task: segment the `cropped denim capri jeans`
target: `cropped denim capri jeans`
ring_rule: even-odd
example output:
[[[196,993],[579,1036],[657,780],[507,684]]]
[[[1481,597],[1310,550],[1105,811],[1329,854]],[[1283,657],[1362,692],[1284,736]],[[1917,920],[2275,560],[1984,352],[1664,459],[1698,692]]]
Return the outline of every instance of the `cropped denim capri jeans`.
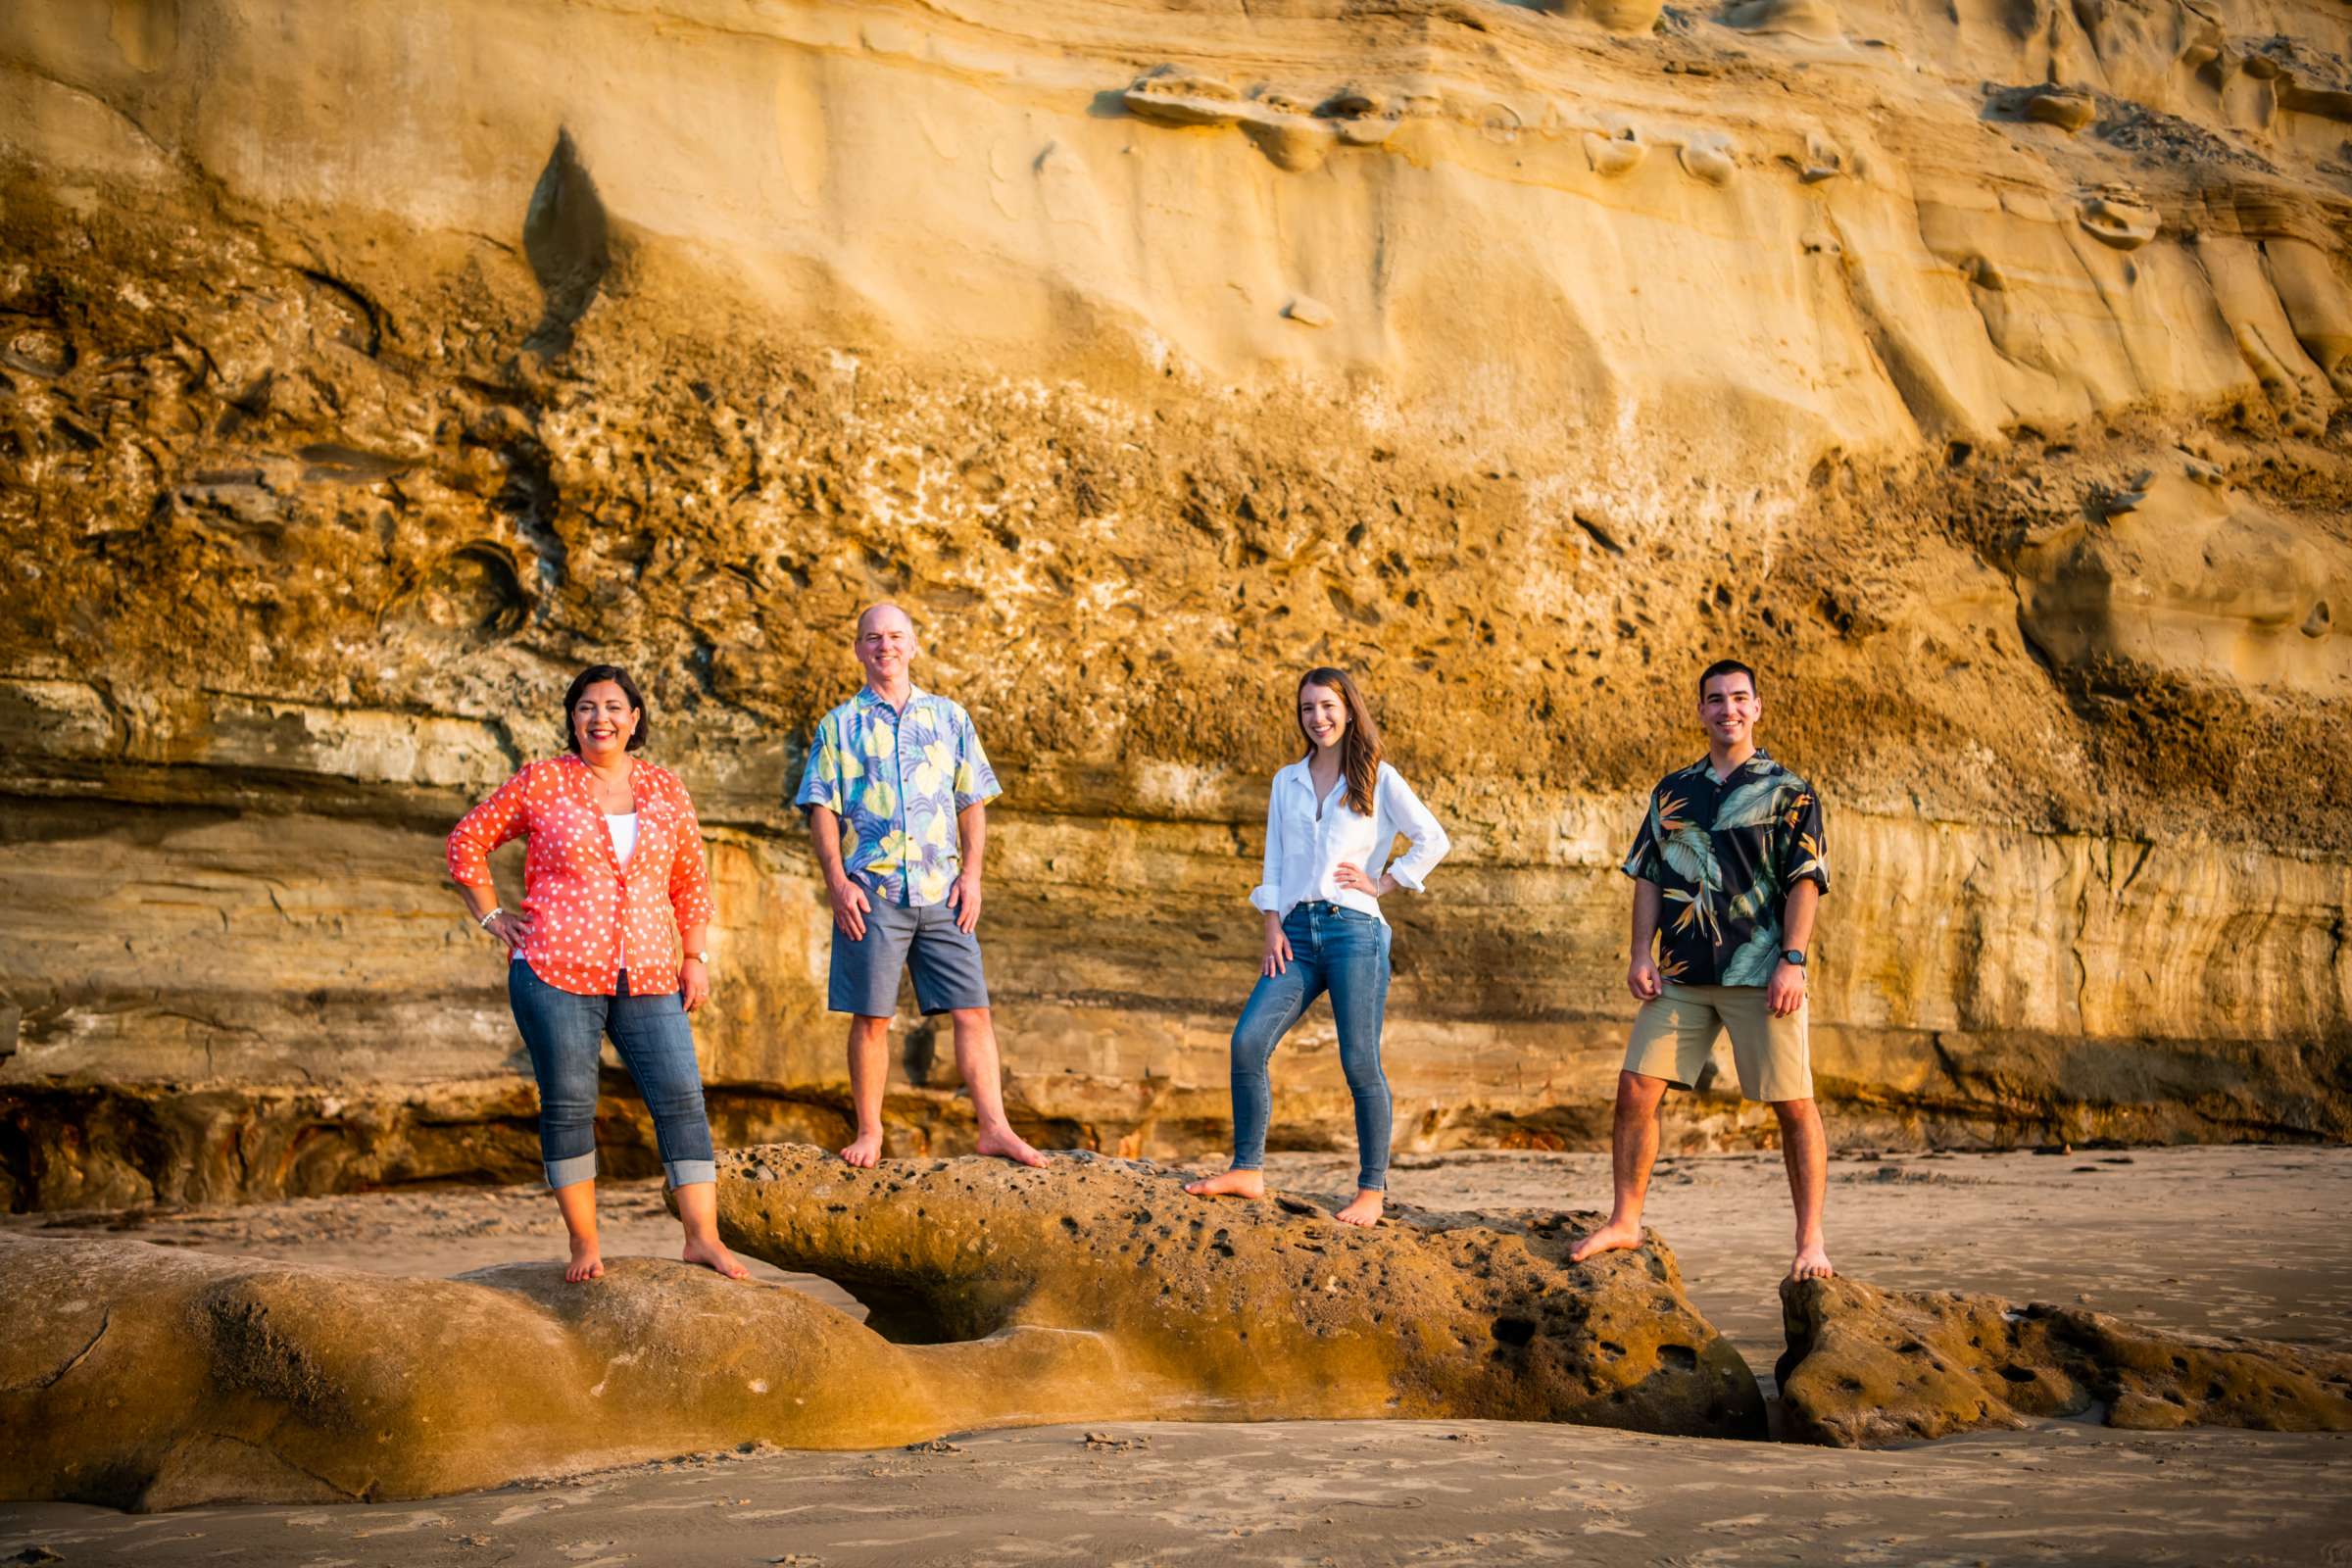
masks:
[[[626,970],[622,970],[616,995],[583,995],[564,991],[541,979],[520,956],[509,967],[510,1002],[535,1069],[541,1104],[539,1131],[547,1182],[555,1190],[596,1178],[595,1115],[599,1095],[599,1059],[603,1038],[610,1035],[651,1111],[666,1179],[671,1189],[715,1181],[714,1146],[708,1122],[690,1024],[677,992],[645,996],[630,995]]]

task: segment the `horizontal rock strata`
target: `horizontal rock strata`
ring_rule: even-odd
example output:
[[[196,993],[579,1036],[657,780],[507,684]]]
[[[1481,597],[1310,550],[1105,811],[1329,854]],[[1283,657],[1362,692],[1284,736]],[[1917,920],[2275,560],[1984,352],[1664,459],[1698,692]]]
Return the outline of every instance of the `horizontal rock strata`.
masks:
[[[299,14],[255,0],[126,0],[0,14],[0,1185],[12,1205],[225,1198],[512,1167],[521,1065],[491,956],[442,886],[437,837],[472,798],[556,744],[551,706],[580,663],[613,657],[645,677],[662,760],[702,804],[720,903],[718,993],[697,1024],[708,1078],[748,1106],[844,1102],[838,1028],[822,1007],[826,914],[787,796],[813,719],[855,686],[841,633],[860,603],[894,596],[927,634],[918,678],[972,710],[1004,780],[985,934],[1022,1124],[1053,1140],[1166,1156],[1218,1142],[1225,1033],[1250,983],[1264,780],[1294,754],[1289,679],[1312,662],[1363,670],[1401,767],[1454,834],[1428,898],[1399,897],[1389,1058],[1407,1147],[1594,1141],[1625,1031],[1623,845],[1645,785],[1694,753],[1686,686],[1705,657],[1742,651],[1765,672],[1765,743],[1826,793],[1837,882],[1817,948],[1816,1062],[1835,1136],[1877,1143],[2346,1136],[2352,1127],[2351,276],[2344,226],[2347,38],[2324,0],[1973,10],[1898,0],[1758,0],[1703,13],[1625,0],[1532,8],[1470,0],[1175,13],[1152,0],[743,8],[713,0],[518,1],[366,0]],[[1277,1143],[1327,1148],[1350,1136],[1331,1034],[1317,1015],[1278,1063]],[[968,1134],[937,1041],[915,1037],[888,1115],[897,1152],[954,1151]],[[440,1131],[410,1142],[326,1114],[234,1153],[215,1129],[389,1096]],[[1757,1142],[1770,1119],[1714,1094],[1677,1104],[1668,1135],[1694,1148]]]
[[[1976,1429],[2021,1426],[2027,1417],[2072,1416],[2099,1407],[2109,1426],[2155,1431],[2201,1425],[2300,1432],[2352,1430],[2352,1354],[2313,1347],[2238,1339],[2220,1341],[2163,1332],[2093,1311],[1948,1292],[1888,1292],[1843,1277],[1783,1285],[1788,1347],[1777,1368],[1784,1435],[1793,1440],[1860,1447],[1922,1441]]]

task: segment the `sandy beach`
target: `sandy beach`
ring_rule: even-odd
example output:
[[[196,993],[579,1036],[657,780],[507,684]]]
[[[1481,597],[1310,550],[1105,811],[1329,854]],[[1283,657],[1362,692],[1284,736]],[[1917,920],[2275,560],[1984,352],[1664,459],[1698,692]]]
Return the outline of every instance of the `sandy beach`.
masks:
[[[1142,1424],[967,1434],[915,1449],[861,1453],[732,1452],[435,1501],[348,1507],[220,1507],[142,1517],[55,1503],[0,1509],[0,1559],[79,1562],[277,1562],[334,1568],[418,1563],[697,1564],[1599,1562],[1603,1563],[2352,1562],[2352,1437],[2209,1431],[2155,1435],[2114,1433],[2084,1418],[1872,1453],[1490,1422]],[[1832,1168],[1832,1242],[1841,1269],[1886,1287],[1956,1289],[2073,1303],[2193,1333],[2352,1346],[2352,1249],[2340,1220],[2352,1201],[2352,1151],[2210,1147],[1993,1154],[1894,1153],[1839,1159]],[[14,1231],[103,1231],[170,1245],[414,1275],[452,1275],[498,1262],[560,1255],[560,1232],[543,1194],[513,1188],[408,1191],[205,1211],[10,1217]],[[1781,1342],[1775,1283],[1787,1260],[1786,1200],[1777,1156],[1704,1155],[1661,1161],[1648,1217],[1675,1248],[1691,1297],[1767,1380]],[[1395,1176],[1397,1200],[1435,1208],[1586,1207],[1606,1190],[1600,1155],[1494,1153],[1405,1159]],[[672,1252],[657,1189],[616,1183],[605,1196],[607,1255]],[[1346,1177],[1337,1157],[1290,1154],[1270,1162],[1284,1191],[1332,1195]],[[760,1266],[757,1274],[858,1311],[835,1286]]]

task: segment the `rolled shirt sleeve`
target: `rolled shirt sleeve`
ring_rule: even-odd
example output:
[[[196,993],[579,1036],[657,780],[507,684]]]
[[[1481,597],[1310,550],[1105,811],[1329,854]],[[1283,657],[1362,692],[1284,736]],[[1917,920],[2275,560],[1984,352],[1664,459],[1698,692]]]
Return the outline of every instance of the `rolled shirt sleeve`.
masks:
[[[955,737],[956,747],[954,788],[955,810],[959,813],[971,806],[993,800],[1003,792],[983,748],[975,726],[968,713],[958,706],[955,710]]]
[[[699,819],[687,789],[672,778],[671,787],[672,801],[677,819],[677,841],[674,847],[667,892],[681,936],[694,925],[710,923],[716,918]]]
[[[1254,907],[1266,913],[1281,914],[1282,856],[1279,805],[1281,774],[1277,773],[1274,785],[1269,791],[1260,883],[1250,893],[1250,901]]]
[[[1447,853],[1451,844],[1443,826],[1394,768],[1384,764],[1379,773],[1375,814],[1382,849],[1393,843],[1395,833],[1401,832],[1409,841],[1408,851],[1387,866],[1387,874],[1400,886],[1417,893],[1424,890],[1424,878]]]
[[[446,841],[446,858],[451,877],[461,885],[479,887],[493,883],[489,855],[502,845],[523,834],[528,820],[528,770],[513,775],[489,797],[466,813],[452,829]]]

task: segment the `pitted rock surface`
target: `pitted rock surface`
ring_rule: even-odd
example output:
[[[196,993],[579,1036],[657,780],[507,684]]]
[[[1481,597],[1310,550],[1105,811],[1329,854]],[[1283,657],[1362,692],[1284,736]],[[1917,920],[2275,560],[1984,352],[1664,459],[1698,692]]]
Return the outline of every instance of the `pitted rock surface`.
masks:
[[[2283,1431],[2352,1431],[2352,1355],[2309,1347],[2245,1339],[2223,1341],[2167,1333],[2089,1310],[1945,1292],[1890,1292],[1841,1277],[1783,1286],[1788,1348],[1777,1367],[1786,1438],[1839,1446],[1868,1446],[1928,1440],[1977,1428],[2020,1426],[2027,1417],[2073,1416],[2102,1404],[2107,1425],[2145,1431],[2206,1425]]]
[[[1687,1299],[1671,1251],[1652,1234],[1642,1249],[1571,1267],[1566,1252],[1591,1217],[1558,1213],[1445,1214],[1408,1211],[1370,1231],[1339,1224],[1312,1202],[1283,1195],[1260,1201],[1192,1198],[1172,1171],[1086,1154],[1058,1156],[1042,1171],[982,1159],[893,1161],[863,1172],[813,1147],[781,1145],[721,1154],[720,1226],[730,1246],[786,1268],[821,1273],[865,1302],[883,1332],[914,1339],[966,1339],[1023,1325],[1102,1334],[1138,1409],[1201,1418],[1478,1417],[1576,1422],[1682,1435],[1763,1436],[1764,1406],[1751,1371]]]

